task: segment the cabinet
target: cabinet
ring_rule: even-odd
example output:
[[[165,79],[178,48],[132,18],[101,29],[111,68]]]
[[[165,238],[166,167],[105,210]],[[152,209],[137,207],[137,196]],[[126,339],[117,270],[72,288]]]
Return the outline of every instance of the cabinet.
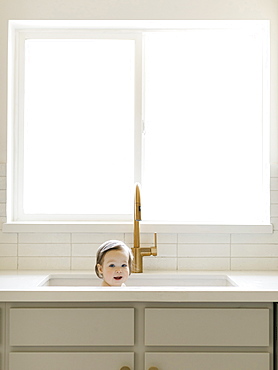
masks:
[[[147,370],[151,369],[166,370],[180,369],[185,370],[247,370],[273,370],[273,353],[272,304],[224,304],[148,303],[109,303],[49,304],[7,304],[7,349],[5,370],[92,370],[122,370]]]
[[[242,346],[269,346],[269,311],[267,308],[257,309],[242,308],[238,309],[226,308],[221,309],[215,308],[185,308],[181,309],[169,308],[147,308],[145,311],[145,345],[152,346],[222,346]]]
[[[146,353],[145,360],[145,369],[149,369],[153,366],[160,370],[171,370],[175,369],[190,370],[266,370],[270,369],[270,355],[265,353],[231,353],[227,352],[221,353],[170,353],[172,352],[164,353],[154,353]]]
[[[10,308],[10,346],[116,346],[134,346],[134,308]]]
[[[114,353],[110,352],[104,353],[84,353],[62,352],[57,353],[52,352],[48,353],[11,353],[9,357],[9,370],[71,370],[79,370],[119,370],[125,366],[133,370],[134,357],[134,353]]]
[[[266,308],[216,308],[145,308],[145,345],[160,348],[167,348],[167,352],[146,352],[145,357],[145,368],[148,369],[154,366],[161,370],[181,369],[186,370],[213,370],[217,369],[226,370],[268,370],[272,368],[269,350],[270,342],[270,310]],[[169,346],[179,348],[184,347],[184,352],[169,352]]]
[[[119,370],[125,366],[134,369],[134,353],[130,351],[124,351],[118,347],[132,347],[134,343],[134,308],[74,308],[70,307],[52,308],[36,308],[32,307],[20,308],[9,308],[9,346],[15,350],[10,352],[8,360],[9,364],[9,370],[92,370],[102,370],[106,369]],[[109,348],[105,353],[98,351],[104,347]],[[118,352],[112,350],[116,347]]]
[[[5,337],[6,339],[5,321],[6,311],[6,307],[5,303],[0,303],[0,370],[5,369],[5,362],[4,364],[5,356],[5,350],[6,342]]]

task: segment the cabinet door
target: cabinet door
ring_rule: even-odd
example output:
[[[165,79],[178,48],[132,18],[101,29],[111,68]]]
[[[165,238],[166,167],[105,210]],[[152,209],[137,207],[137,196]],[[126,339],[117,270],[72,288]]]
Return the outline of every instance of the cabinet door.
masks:
[[[219,309],[213,308],[184,308],[160,308],[147,308],[145,311],[145,344],[151,346],[183,345],[184,346],[268,346],[270,337],[269,330],[269,309],[264,308],[254,309],[229,309],[223,308]]]
[[[267,353],[168,353],[162,352],[164,353],[145,353],[145,370],[155,367],[159,370],[214,370],[270,370],[270,355]]]
[[[103,346],[132,346],[134,343],[134,308],[10,308],[10,346],[84,346],[88,345]],[[108,329],[104,330],[105,326]]]
[[[119,370],[124,366],[128,367],[132,370],[134,369],[134,354],[125,352],[117,353],[74,353],[70,352],[68,353],[62,352],[64,353],[11,353],[9,357],[9,370]]]

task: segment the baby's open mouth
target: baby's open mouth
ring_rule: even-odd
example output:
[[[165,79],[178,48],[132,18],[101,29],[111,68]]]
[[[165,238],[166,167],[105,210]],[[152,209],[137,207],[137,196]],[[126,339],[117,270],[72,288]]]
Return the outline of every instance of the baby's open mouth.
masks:
[[[122,276],[117,276],[113,278],[116,280],[121,280],[122,278]]]

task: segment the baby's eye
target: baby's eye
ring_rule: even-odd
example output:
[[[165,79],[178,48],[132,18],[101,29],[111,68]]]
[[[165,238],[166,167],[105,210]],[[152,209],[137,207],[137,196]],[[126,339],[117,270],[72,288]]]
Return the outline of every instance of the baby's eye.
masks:
[[[110,264],[109,267],[115,267],[115,264]]]
[[[122,267],[127,267],[127,264],[122,264]]]

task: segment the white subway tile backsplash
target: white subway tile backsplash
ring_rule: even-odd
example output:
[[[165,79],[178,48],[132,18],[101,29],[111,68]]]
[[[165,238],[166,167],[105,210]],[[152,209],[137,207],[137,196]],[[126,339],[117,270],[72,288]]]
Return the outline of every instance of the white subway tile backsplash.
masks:
[[[270,169],[270,174],[271,178],[273,178],[278,177],[278,165],[276,164],[271,164]]]
[[[278,230],[278,217],[271,217],[271,222],[273,226],[274,231]]]
[[[152,233],[141,233],[140,236],[140,240],[141,244],[145,244],[149,246],[153,245],[154,243],[154,234]],[[125,239],[123,239],[128,246],[132,247],[133,245],[133,234],[129,233],[126,233],[125,235]]]
[[[113,239],[120,240],[124,241],[124,234],[122,233],[73,233],[72,236],[72,242],[75,243],[92,243],[96,244],[96,243],[100,245],[106,241],[109,240]]]
[[[4,217],[0,216],[0,230],[2,230],[3,223],[7,222],[6,221],[6,217]]]
[[[168,243],[162,244],[163,243],[158,243],[158,256],[161,257],[177,257],[177,244],[171,244],[173,243],[167,244]],[[143,247],[147,247],[151,245],[144,245],[142,244]]]
[[[0,163],[0,177],[5,177],[6,175],[6,164],[2,163]]]
[[[6,177],[0,177],[0,190],[6,190]]]
[[[6,190],[0,190],[0,203],[6,203]]]
[[[176,258],[166,257],[164,258],[151,256],[149,257],[144,257],[143,264],[144,268],[143,266],[144,271],[153,271],[151,270],[160,271],[164,271],[162,270],[169,271],[173,271],[177,269],[177,260]]]
[[[278,270],[278,258],[270,257],[272,258],[255,258],[251,257],[253,258],[231,258],[231,270],[238,271],[242,270],[247,271],[257,271],[265,271]]]
[[[178,258],[178,270],[184,271],[197,270],[213,271],[213,270],[217,271],[221,271],[230,270],[230,258],[204,258],[200,257],[192,258],[186,258],[180,257],[182,258]]]
[[[18,268],[17,261],[17,257],[5,257],[1,256],[0,259],[0,270],[17,270]]]
[[[6,215],[6,205],[2,203],[0,203],[0,215],[1,217],[5,217]]]
[[[142,244],[145,244],[150,246],[154,244],[154,233],[141,233],[140,238]]]
[[[15,233],[3,233],[1,230],[0,232],[0,244],[13,243],[17,243],[17,234]]]
[[[270,195],[271,203],[272,204],[277,204],[278,202],[278,192],[276,189],[275,191],[271,191]]]
[[[162,233],[157,235],[157,242],[159,243],[176,244],[178,241],[178,234],[172,233],[174,234],[168,233]]]
[[[99,244],[73,244],[72,247],[72,256],[77,257],[85,257],[89,256],[93,257],[96,256],[96,253],[99,246]]]
[[[19,257],[23,256],[28,257],[32,256],[37,257],[35,256],[46,257],[54,256],[59,257],[67,257],[71,256],[71,245],[69,244],[19,244],[18,247],[18,255]]]
[[[230,257],[230,244],[179,244],[178,247],[178,257],[211,257]]]
[[[22,244],[35,243],[33,244],[48,243],[55,243],[53,244],[60,243],[71,243],[71,234],[69,233],[19,233],[19,243]]]
[[[230,243],[230,234],[199,234],[195,233],[197,234],[178,234],[178,243],[206,243],[219,243],[223,244],[226,243]]]
[[[278,190],[278,177],[274,177],[276,178],[271,178],[270,181],[270,189],[273,190]]]
[[[95,273],[95,269],[94,271],[95,265],[95,258],[93,257],[73,257],[72,260],[71,265],[71,269],[74,270],[85,270],[92,271],[93,275]]]
[[[4,256],[5,257],[9,257],[11,256],[16,257],[17,255],[17,244],[0,244],[0,258]]]
[[[236,244],[231,246],[231,257],[277,257],[278,259],[278,244]]]
[[[21,270],[70,270],[71,266],[71,261],[70,257],[58,257],[60,258],[54,257],[18,257],[18,269]]]
[[[231,234],[231,244],[236,243],[234,244],[240,243],[240,244],[244,243],[249,244],[254,244],[256,243],[260,244],[265,243],[263,244],[272,243],[278,243],[278,231],[274,231],[273,233],[269,234],[248,234],[250,233],[242,234]]]
[[[273,217],[278,217],[278,204],[271,204],[270,209],[272,218]]]
[[[127,245],[131,247],[133,246],[133,234],[131,233],[125,233],[124,236],[124,241],[126,244]]]

